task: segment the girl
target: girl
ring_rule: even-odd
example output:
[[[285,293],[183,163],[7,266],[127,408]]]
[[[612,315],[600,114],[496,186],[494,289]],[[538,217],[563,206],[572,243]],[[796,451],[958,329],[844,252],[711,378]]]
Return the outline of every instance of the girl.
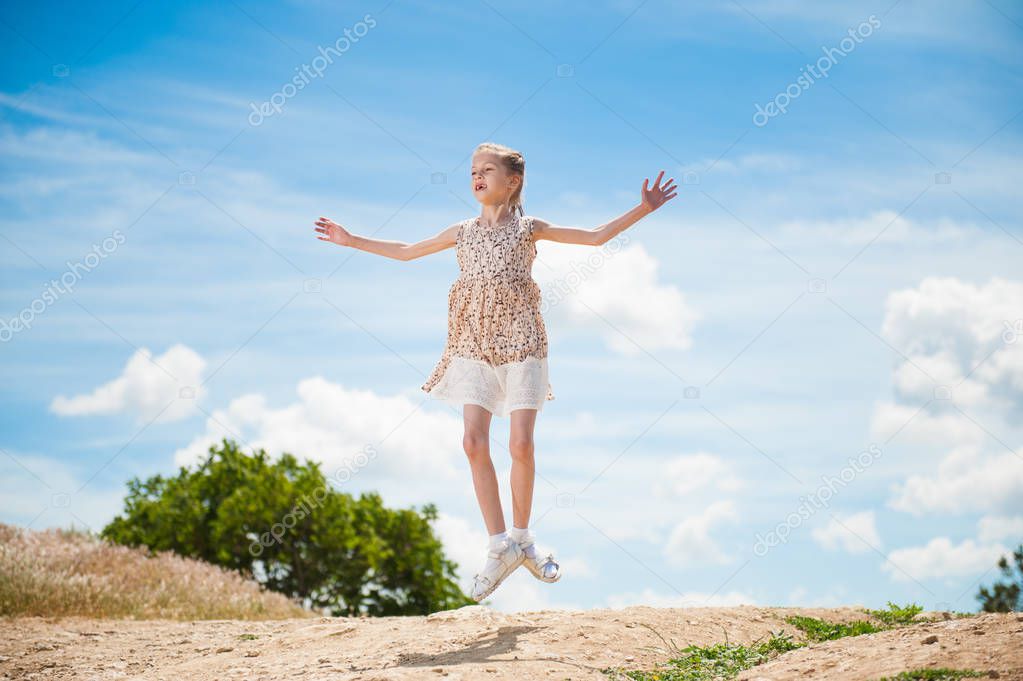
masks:
[[[551,553],[541,559],[528,528],[535,476],[533,435],[536,418],[545,401],[555,399],[548,378],[548,339],[540,310],[541,292],[531,275],[538,240],[597,246],[608,241],[677,195],[673,178],[661,185],[662,170],[651,189],[644,179],[640,203],[626,213],[594,229],[565,228],[524,214],[522,200],[526,164],[521,153],[500,144],[483,143],[473,152],[470,187],[481,206],[481,215],[455,223],[431,238],[412,243],[373,239],[349,233],[344,227],[322,216],[315,222],[318,239],[401,260],[409,260],[455,247],[460,274],[450,288],[447,342],[440,359],[422,389],[435,398],[462,407],[464,424],[463,446],[470,463],[475,491],[490,539],[486,565],[475,576],[471,596],[478,602],[490,594],[521,564],[543,582],[557,582],[563,573]],[[513,528],[507,533],[496,476],[489,449],[491,417],[510,415],[510,440]]]

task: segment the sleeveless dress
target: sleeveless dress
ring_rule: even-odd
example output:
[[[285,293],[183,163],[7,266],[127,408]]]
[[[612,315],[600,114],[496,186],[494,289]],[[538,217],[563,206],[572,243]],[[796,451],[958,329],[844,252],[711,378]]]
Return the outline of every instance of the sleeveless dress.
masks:
[[[447,341],[440,359],[422,389],[435,398],[454,405],[476,404],[499,416],[507,416],[512,410],[526,408],[542,410],[545,401],[554,399],[548,376],[548,339],[540,307],[542,292],[530,273],[537,252],[531,216],[517,216],[502,224],[484,227],[478,217],[462,221],[457,231],[455,251],[460,273],[450,288]]]

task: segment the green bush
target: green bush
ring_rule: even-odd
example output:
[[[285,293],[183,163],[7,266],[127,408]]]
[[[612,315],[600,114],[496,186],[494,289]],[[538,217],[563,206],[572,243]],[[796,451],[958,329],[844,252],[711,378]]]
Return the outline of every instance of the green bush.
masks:
[[[130,480],[124,511],[102,530],[102,536],[119,544],[148,547],[152,551],[168,550],[229,568],[320,611],[338,615],[420,615],[473,603],[455,583],[455,564],[447,559],[430,523],[437,518],[436,508],[430,503],[420,509],[387,509],[377,493],[364,493],[357,498],[333,489],[315,462],[300,463],[287,452],[273,462],[263,449],[249,456],[226,438],[194,469],[182,467],[175,477],[154,476],[144,481]]]
[[[1013,553],[1014,562],[1011,566],[1005,556],[1001,556],[997,564],[1001,571],[1008,581],[1004,583],[997,581],[989,592],[988,587],[981,587],[976,597],[981,603],[981,609],[985,612],[1003,612],[1018,611],[1023,609],[1023,558],[1023,543]]]

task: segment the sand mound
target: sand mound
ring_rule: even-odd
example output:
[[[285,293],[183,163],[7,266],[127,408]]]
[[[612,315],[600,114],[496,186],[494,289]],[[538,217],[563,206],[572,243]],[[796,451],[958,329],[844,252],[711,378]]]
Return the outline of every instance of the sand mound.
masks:
[[[3,678],[196,680],[231,679],[318,679],[375,681],[405,679],[609,679],[602,668],[651,669],[667,657],[660,639],[648,626],[681,647],[690,644],[709,645],[725,641],[749,643],[781,630],[803,641],[801,633],[783,620],[793,613],[842,623],[865,618],[859,608],[665,608],[635,607],[618,610],[550,611],[503,614],[478,605],[421,617],[292,619],[275,621],[123,621],[70,618],[53,621],[33,617],[0,622],[0,674]],[[900,629],[831,641],[792,651],[765,665],[744,672],[739,679],[872,679],[917,667],[953,667],[995,672],[1002,679],[1023,679],[1023,614],[1007,613],[946,620],[934,613],[925,613],[937,618]]]

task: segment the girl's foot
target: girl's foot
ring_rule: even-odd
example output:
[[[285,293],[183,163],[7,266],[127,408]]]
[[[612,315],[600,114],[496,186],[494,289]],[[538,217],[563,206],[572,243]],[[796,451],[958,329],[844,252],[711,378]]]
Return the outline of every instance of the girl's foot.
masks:
[[[548,583],[558,582],[562,575],[560,565],[555,561],[553,554],[549,553],[542,558],[537,554],[533,536],[527,533],[518,542],[519,547],[523,552],[523,564],[538,580]]]
[[[471,595],[474,601],[480,602],[494,591],[506,577],[512,573],[522,562],[525,556],[518,544],[509,538],[496,546],[492,546],[488,551],[488,560],[483,570],[475,575]]]

